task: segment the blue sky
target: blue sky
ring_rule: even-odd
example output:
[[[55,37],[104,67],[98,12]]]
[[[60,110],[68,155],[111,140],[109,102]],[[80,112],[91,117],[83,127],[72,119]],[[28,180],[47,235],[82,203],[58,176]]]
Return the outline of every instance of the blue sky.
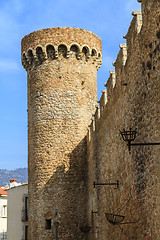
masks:
[[[27,34],[33,31],[45,28],[56,27],[76,27],[85,29],[93,32],[99,36],[102,40],[103,52],[103,63],[98,72],[98,98],[100,98],[101,92],[104,88],[104,84],[107,80],[109,75],[109,70],[114,69],[111,63],[115,60],[119,50],[119,44],[125,42],[123,37],[127,32],[129,26],[132,19],[131,12],[141,8],[140,4],[135,0],[78,0],[29,0],[1,0],[0,3],[0,85],[0,108],[1,112],[0,116],[0,169],[14,169],[20,167],[27,167],[27,76],[26,72],[21,65],[21,39]]]

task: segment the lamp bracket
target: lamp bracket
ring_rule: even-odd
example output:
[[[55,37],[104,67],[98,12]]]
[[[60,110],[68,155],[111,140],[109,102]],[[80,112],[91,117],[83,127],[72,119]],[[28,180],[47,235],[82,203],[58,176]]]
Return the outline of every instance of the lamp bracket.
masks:
[[[95,189],[96,186],[102,186],[106,185],[113,186],[117,186],[118,189],[119,187],[119,182],[118,179],[116,183],[98,183],[94,182],[93,184]]]
[[[160,145],[160,143],[156,142],[158,143],[132,143],[135,139],[136,138],[137,130],[138,129],[132,130],[131,127],[129,131],[126,131],[124,128],[123,131],[121,131],[119,130],[123,140],[126,141],[127,141],[127,144],[128,148],[130,154],[132,152],[130,152],[131,150],[131,146],[142,146],[153,145],[151,146],[156,145]]]

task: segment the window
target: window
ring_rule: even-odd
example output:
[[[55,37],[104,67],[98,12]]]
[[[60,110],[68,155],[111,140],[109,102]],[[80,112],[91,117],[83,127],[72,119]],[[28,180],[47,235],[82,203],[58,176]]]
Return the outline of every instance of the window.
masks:
[[[46,219],[46,229],[51,229],[51,219]]]
[[[25,197],[25,217],[27,221],[28,219],[28,197],[29,196]]]
[[[5,240],[7,240],[7,232],[3,230],[3,236],[2,233],[0,234],[2,238],[0,239]]]
[[[7,205],[3,205],[2,210],[2,217],[7,217]]]
[[[22,216],[22,220],[23,222],[28,221],[28,196],[24,195],[23,198],[23,203]]]
[[[25,240],[28,240],[28,226],[26,224],[25,229]]]

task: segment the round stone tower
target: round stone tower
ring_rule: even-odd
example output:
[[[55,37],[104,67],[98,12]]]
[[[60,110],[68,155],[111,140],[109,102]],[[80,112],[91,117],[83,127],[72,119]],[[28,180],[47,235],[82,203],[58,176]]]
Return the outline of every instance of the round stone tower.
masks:
[[[73,28],[51,28],[34,32],[24,37],[22,41],[22,64],[27,71],[28,79],[28,158],[29,180],[29,219],[28,236],[29,240],[51,240],[55,239],[55,228],[54,224],[55,220],[55,208],[58,208],[58,223],[59,221],[58,234],[60,240],[80,240],[84,239],[84,234],[80,231],[80,227],[87,225],[86,206],[87,208],[87,171],[86,148],[86,131],[97,102],[97,71],[101,64],[101,40],[93,33],[85,30]]]

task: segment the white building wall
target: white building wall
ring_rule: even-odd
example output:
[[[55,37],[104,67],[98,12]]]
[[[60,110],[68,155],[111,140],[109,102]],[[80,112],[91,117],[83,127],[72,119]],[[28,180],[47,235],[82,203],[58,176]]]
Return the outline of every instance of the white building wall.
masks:
[[[7,196],[0,196],[0,240],[6,240],[7,232]]]
[[[24,184],[26,185],[22,185],[11,188],[8,191],[7,189],[8,201],[8,207],[7,220],[8,218],[7,225],[7,230],[8,228],[7,235],[7,240],[20,240],[25,239],[24,231],[25,227],[25,225],[29,225],[27,224],[29,223],[22,221],[22,211],[24,208],[24,198],[28,193],[28,184]]]

